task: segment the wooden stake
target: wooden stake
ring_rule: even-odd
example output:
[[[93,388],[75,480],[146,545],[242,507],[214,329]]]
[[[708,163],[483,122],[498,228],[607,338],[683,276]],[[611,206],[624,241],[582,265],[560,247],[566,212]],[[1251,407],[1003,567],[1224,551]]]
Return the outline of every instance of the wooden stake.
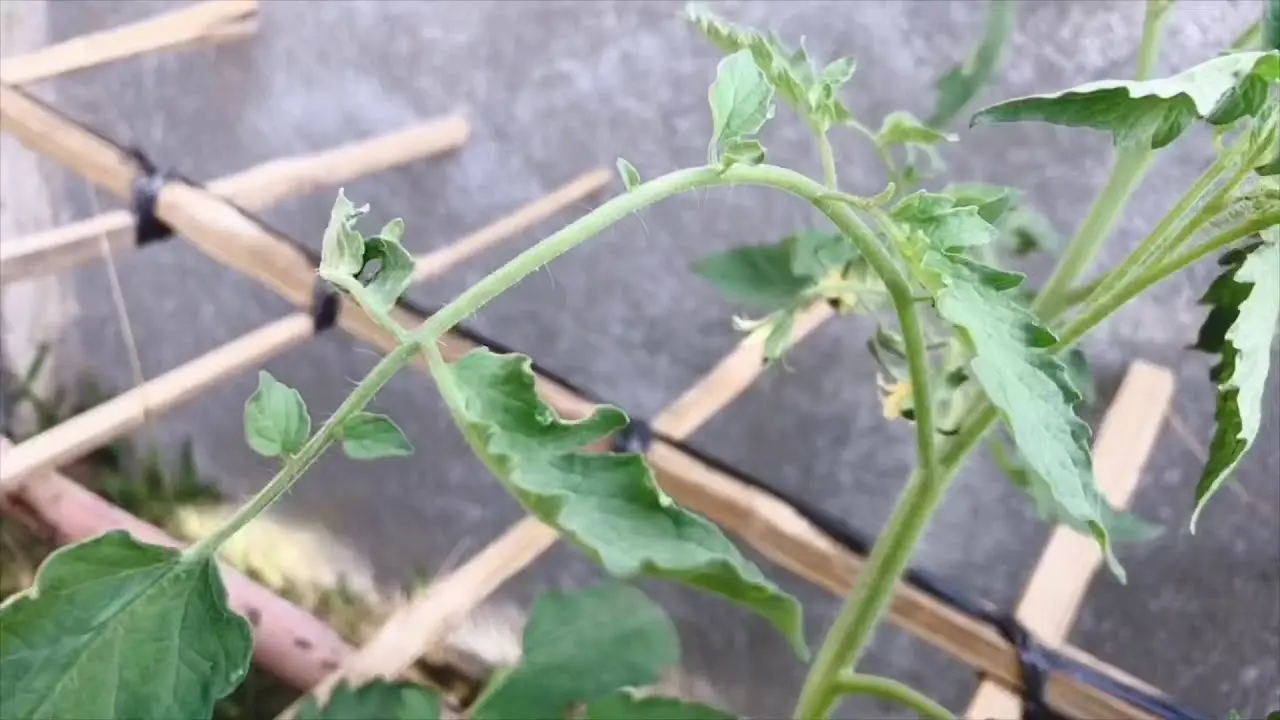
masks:
[[[1143,467],[1154,447],[1174,393],[1175,378],[1168,369],[1139,361],[1133,363],[1103,421],[1094,446],[1095,475],[1101,491],[1113,507],[1123,510],[1129,506],[1138,486]],[[1051,647],[1065,643],[1093,577],[1103,563],[1103,557],[1095,541],[1059,525],[1054,530],[1026,586],[1015,617],[1037,640]],[[963,717],[996,720],[1017,720],[1023,716],[1021,699],[995,683],[983,681]]]
[[[220,43],[245,38],[257,30],[258,0],[214,0],[200,3],[138,22],[108,30],[85,35],[21,56],[0,60],[0,82],[9,85],[21,85],[159,50]]]
[[[864,560],[840,547],[779,500],[718,471],[663,443],[656,443],[648,456],[663,485],[676,499],[742,537],[758,551],[805,578],[842,596],[847,594]],[[161,195],[157,215],[211,257],[273,288],[290,302],[303,307],[309,302],[314,272],[306,255],[210,193],[178,182],[169,182]],[[0,86],[0,128],[120,197],[127,197],[134,167],[122,152],[14,89]],[[890,617],[897,624],[922,637],[1012,689],[1021,687],[1015,650],[991,628],[965,616],[915,588],[903,586],[897,590]],[[1128,717],[1136,712],[1121,700],[1068,677],[1055,676],[1050,683],[1050,697],[1061,712],[1083,717]],[[356,307],[340,313],[339,324],[355,336],[387,352],[397,345],[397,340]],[[591,411],[592,403],[545,377],[537,378],[537,389],[546,402],[568,418],[580,417]],[[441,339],[441,354],[448,360],[457,360],[476,345],[454,332]],[[424,318],[399,307],[391,312],[392,319],[407,329],[415,328]]]
[[[339,185],[357,178],[455,149],[465,143],[469,133],[469,124],[461,115],[454,115],[430,120],[408,128],[326,150],[274,160],[208,183],[211,191],[250,211],[259,211],[290,197],[309,193],[323,186]],[[59,272],[90,261],[101,259],[103,251],[98,240],[106,235],[110,252],[117,253],[134,247],[133,238],[119,232],[133,228],[134,218],[128,211],[113,211],[37,234],[0,244],[0,282],[10,282]],[[446,257],[436,261],[448,265],[451,258]]]
[[[21,443],[8,452],[0,472],[0,495],[13,492],[30,480],[76,460],[143,425],[149,418],[163,413],[233,376],[237,375],[294,346],[313,336],[312,318],[306,313],[296,313],[251,332],[171,371],[116,396]]]
[[[227,589],[231,608],[254,624],[254,661],[283,681],[300,688],[312,686],[352,653],[352,649],[332,628],[310,613],[287,601],[221,562],[221,576]],[[182,545],[156,527],[138,519],[75,482],[59,474],[51,472],[19,489],[7,499],[24,512],[55,532],[60,544],[79,543],[112,530],[125,530],[141,542],[176,548]],[[15,449],[6,438],[0,438],[0,456],[6,465]]]
[[[687,438],[751,386],[763,369],[763,351],[768,332],[763,328],[755,331],[719,362],[716,367],[659,414],[653,423],[653,427],[669,437],[682,439]],[[835,314],[825,302],[818,302],[798,316],[792,334],[792,342],[797,343],[814,331]]]
[[[420,657],[439,653],[443,649],[440,644],[461,619],[513,575],[541,554],[557,537],[555,533],[529,516],[510,528],[462,566],[441,580],[433,583],[387,620],[370,641],[349,656],[342,667],[330,673],[279,715],[278,719],[295,717],[298,710],[307,697],[314,697],[323,705],[336,685],[344,679],[358,685],[379,677],[393,678],[402,675]],[[432,644],[424,653],[424,638]]]
[[[420,281],[431,274],[439,272],[438,268],[451,266],[496,244],[512,237],[598,192],[614,177],[608,170],[598,169],[581,176],[546,195],[531,202],[493,223],[440,249],[418,257],[413,277],[415,282]]]

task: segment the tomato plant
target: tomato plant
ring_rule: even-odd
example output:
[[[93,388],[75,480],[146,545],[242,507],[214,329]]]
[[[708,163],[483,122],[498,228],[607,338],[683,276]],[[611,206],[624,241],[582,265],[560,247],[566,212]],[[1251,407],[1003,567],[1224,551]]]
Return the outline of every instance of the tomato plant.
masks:
[[[408,455],[413,447],[390,418],[365,410],[382,386],[410,361],[423,355],[448,409],[474,453],[520,504],[622,580],[648,576],[696,587],[753,611],[787,637],[800,661],[810,661],[798,601],[775,585],[710,522],[680,507],[659,488],[642,455],[585,451],[628,423],[621,409],[601,405],[583,419],[567,422],[537,396],[530,358],[479,349],[450,364],[437,349],[441,335],[520,280],[629,215],[676,194],[704,188],[754,184],[810,202],[825,222],[772,243],[742,247],[699,261],[693,270],[762,317],[736,320],[740,328],[768,327],[767,358],[783,358],[796,315],[818,301],[878,324],[870,352],[887,377],[886,416],[914,424],[918,463],[850,597],[815,655],[796,705],[796,718],[827,718],[845,693],[869,693],[891,698],[927,717],[948,717],[947,711],[901,683],[857,673],[857,666],[921,535],[963,461],[999,423],[1002,464],[1044,517],[1094,537],[1116,576],[1125,578],[1116,544],[1151,537],[1157,529],[1106,505],[1093,476],[1088,426],[1076,415],[1089,381],[1077,341],[1131,299],[1203,258],[1219,256],[1222,274],[1203,293],[1208,314],[1195,346],[1220,358],[1210,378],[1218,389],[1216,434],[1196,493],[1192,525],[1256,438],[1280,307],[1280,100],[1280,0],[1269,0],[1259,48],[1240,46],[1167,78],[1149,78],[1169,0],[1149,0],[1137,79],[1101,81],[999,103],[972,114],[970,127],[1038,121],[1108,133],[1116,149],[1112,175],[1044,285],[1032,290],[1001,262],[1048,246],[1042,222],[1012,188],[954,184],[928,191],[946,147],[959,139],[947,129],[997,67],[1014,8],[998,0],[974,57],[940,78],[938,107],[927,122],[895,111],[874,128],[859,121],[840,97],[856,73],[849,57],[821,63],[772,34],[735,25],[696,5],[686,10],[690,22],[724,53],[708,92],[712,129],[705,161],[646,181],[630,162],[617,161],[626,191],[515,257],[412,330],[402,329],[388,315],[413,274],[399,219],[367,237],[357,227],[366,210],[339,194],[323,239],[319,274],[397,336],[399,343],[316,429],[302,395],[264,372],[245,409],[246,442],[257,452],[280,460],[278,474],[216,532],[182,552],[142,544],[121,531],[61,549],[47,559],[32,588],[0,611],[0,686],[4,717],[207,718],[215,701],[243,681],[252,651],[251,626],[229,610],[214,558],[219,547],[285,493],[334,442],[355,460]],[[636,590],[620,585],[542,598],[529,621],[522,664],[495,677],[469,711],[476,718],[584,716],[589,718],[726,717],[720,710],[636,693],[679,655],[674,630],[661,611]],[[1132,252],[1093,284],[1082,281],[1154,155],[1200,122],[1214,129],[1218,156]],[[302,717],[438,717],[439,703],[429,690],[393,682],[339,690],[326,707],[304,707]],[[770,163],[758,135],[781,105],[811,130],[824,168],[821,180]],[[829,136],[857,132],[872,143],[890,181],[867,197],[841,190]],[[593,625],[582,620],[603,612],[614,620]]]

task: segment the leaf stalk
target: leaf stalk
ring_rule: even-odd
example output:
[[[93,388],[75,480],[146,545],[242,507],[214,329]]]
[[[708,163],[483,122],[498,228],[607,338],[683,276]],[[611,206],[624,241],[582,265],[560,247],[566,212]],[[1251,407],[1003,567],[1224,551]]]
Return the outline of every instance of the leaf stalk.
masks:
[[[901,682],[888,678],[868,674],[844,673],[837,679],[837,688],[842,695],[862,695],[895,703],[908,709],[924,720],[954,720],[955,716],[940,704]]]

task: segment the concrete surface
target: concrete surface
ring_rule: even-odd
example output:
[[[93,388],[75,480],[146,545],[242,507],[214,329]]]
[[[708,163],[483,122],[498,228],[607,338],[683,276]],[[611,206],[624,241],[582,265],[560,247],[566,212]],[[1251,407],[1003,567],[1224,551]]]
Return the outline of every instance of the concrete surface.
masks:
[[[57,82],[59,106],[121,141],[136,142],[192,177],[209,178],[283,154],[326,147],[465,106],[476,124],[470,143],[454,156],[379,175],[348,186],[349,197],[373,204],[374,220],[403,215],[414,251],[437,247],[582,172],[625,155],[646,177],[702,161],[710,126],[705,97],[718,54],[676,16],[680,4],[649,2],[267,2],[259,36],[242,44],[138,59]],[[1071,641],[1207,711],[1258,717],[1280,702],[1280,385],[1273,376],[1261,439],[1238,473],[1250,501],[1231,491],[1218,496],[1195,538],[1185,530],[1200,464],[1174,432],[1165,432],[1136,500],[1137,511],[1170,527],[1163,540],[1124,553],[1131,573],[1127,588],[1104,576],[1096,582]],[[728,306],[688,271],[689,262],[714,250],[774,238],[816,218],[800,202],[759,191],[736,189],[675,199],[619,225],[486,307],[472,324],[641,416],[653,415],[736,343]],[[913,462],[908,427],[882,423],[863,344],[868,324],[849,320],[829,325],[792,354],[792,372],[774,371],[694,438],[699,447],[826,505],[860,527],[878,529]],[[357,466],[332,453],[288,499],[287,510],[324,521],[373,556],[380,571],[393,580],[475,551],[519,513],[466,450],[424,377],[405,372],[377,400],[418,444],[415,459]],[[860,63],[847,97],[854,111],[871,124],[896,107],[927,113],[933,78],[966,53],[983,23],[980,2],[718,2],[721,13],[806,41],[819,58],[851,53]],[[283,314],[285,304],[253,282],[221,269],[181,243],[170,243],[120,261],[127,305],[146,376],[151,377]],[[1027,503],[981,458],[963,473],[916,561],[1003,606],[1013,604],[1047,534]],[[1022,2],[1006,68],[987,101],[1131,72],[1141,21],[1140,1]],[[1108,139],[1095,133],[1030,125],[973,131],[948,156],[954,177],[1020,185],[1059,228],[1072,230],[1108,171]],[[707,673],[737,708],[765,718],[789,711],[804,669],[764,623],[676,587],[652,585],[682,626],[687,662]],[[1203,265],[1114,317],[1088,344],[1108,392],[1133,357],[1169,364],[1180,376],[1176,406],[1201,444],[1212,432],[1209,358],[1187,353],[1203,313],[1194,303],[1214,270]],[[255,381],[247,374],[166,417],[152,432],[166,441],[194,434],[202,465],[242,494],[261,486],[271,469],[242,442],[241,408]],[[316,413],[330,410],[375,361],[372,351],[335,333],[268,363],[273,374],[298,387]],[[1212,156],[1207,133],[1196,131],[1162,154],[1105,255],[1113,260],[1133,245]],[[963,708],[977,683],[973,672],[896,630],[880,635],[866,667],[918,684],[950,707]],[[1209,57],[1261,12],[1259,2],[1179,2],[1159,66],[1170,72]],[[119,387],[132,381],[104,270],[90,267],[73,278],[84,313],[69,343]],[[48,25],[53,40],[151,15],[172,2],[52,3]],[[577,553],[560,547],[502,592],[525,600],[541,589],[589,583],[599,573]],[[568,214],[412,295],[420,300],[443,301],[568,218]],[[763,137],[774,161],[818,173],[817,158],[803,129],[783,109]],[[276,226],[317,245],[334,193],[325,191],[264,214]],[[852,135],[836,138],[842,182],[852,191],[873,192],[882,182],[869,151]],[[814,643],[834,615],[836,601],[772,568],[769,573],[803,599]],[[68,218],[89,213],[84,183],[68,179],[62,186]],[[891,708],[849,703],[845,716],[884,717]]]

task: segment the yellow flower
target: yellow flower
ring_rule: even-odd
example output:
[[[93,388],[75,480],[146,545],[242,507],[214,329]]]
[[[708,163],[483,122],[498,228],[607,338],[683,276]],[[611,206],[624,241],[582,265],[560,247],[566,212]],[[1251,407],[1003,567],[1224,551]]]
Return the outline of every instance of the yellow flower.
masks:
[[[892,421],[903,417],[910,408],[912,397],[912,384],[908,381],[898,381],[887,385],[878,379],[878,385],[884,393],[882,400],[882,410],[884,419]]]

